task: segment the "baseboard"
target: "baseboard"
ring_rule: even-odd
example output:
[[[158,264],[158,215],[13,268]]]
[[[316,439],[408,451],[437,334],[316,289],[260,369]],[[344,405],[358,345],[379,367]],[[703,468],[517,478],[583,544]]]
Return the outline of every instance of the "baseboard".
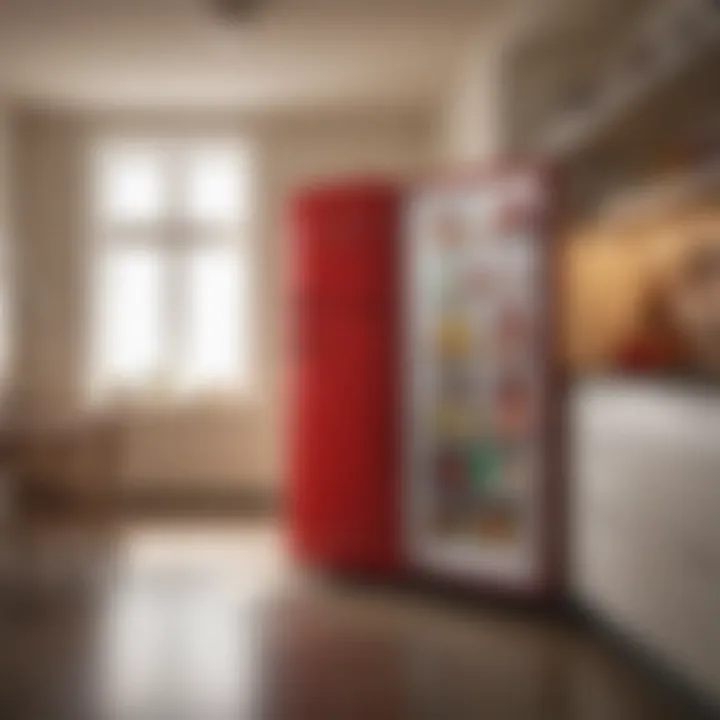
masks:
[[[269,488],[259,488],[251,483],[238,483],[238,487],[218,487],[199,481],[191,485],[179,486],[170,482],[148,482],[131,486],[116,488],[111,495],[83,493],[49,483],[43,484],[25,485],[16,501],[28,510],[49,513],[72,513],[82,511],[95,511],[101,508],[133,514],[166,515],[202,515],[225,516],[248,515],[268,516],[275,515],[280,511],[279,493]]]
[[[629,659],[632,664],[638,668],[655,682],[667,688],[687,710],[686,718],[701,720],[720,720],[720,703],[681,674],[661,657],[638,641],[600,610],[585,600],[573,598],[569,606],[576,619],[585,624],[614,649]]]
[[[122,510],[126,512],[155,515],[261,516],[273,516],[279,512],[280,503],[277,493],[269,490],[251,489],[227,489],[203,488],[201,483],[192,488],[179,488],[169,485],[149,484],[147,488],[124,489],[119,496],[119,503]]]

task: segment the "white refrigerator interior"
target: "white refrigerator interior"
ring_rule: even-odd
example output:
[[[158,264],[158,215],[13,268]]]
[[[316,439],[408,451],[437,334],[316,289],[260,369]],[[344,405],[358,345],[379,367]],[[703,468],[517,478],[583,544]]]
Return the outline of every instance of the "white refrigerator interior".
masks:
[[[529,587],[539,581],[542,562],[543,438],[542,434],[544,395],[542,245],[538,223],[544,208],[541,183],[535,174],[513,172],[476,180],[444,183],[419,189],[409,203],[404,245],[406,275],[404,319],[405,417],[404,525],[406,549],[413,565],[453,577],[508,586]]]

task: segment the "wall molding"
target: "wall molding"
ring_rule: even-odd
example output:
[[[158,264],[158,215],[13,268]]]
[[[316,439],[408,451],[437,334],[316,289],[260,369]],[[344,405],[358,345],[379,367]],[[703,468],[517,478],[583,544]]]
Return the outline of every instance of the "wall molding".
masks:
[[[125,512],[156,515],[197,515],[218,517],[225,516],[274,516],[280,512],[282,503],[279,492],[269,489],[260,489],[248,483],[239,483],[237,488],[219,488],[211,486],[199,479],[192,487],[183,488],[171,483],[152,482],[144,483],[145,487],[122,488],[119,495],[119,509]]]

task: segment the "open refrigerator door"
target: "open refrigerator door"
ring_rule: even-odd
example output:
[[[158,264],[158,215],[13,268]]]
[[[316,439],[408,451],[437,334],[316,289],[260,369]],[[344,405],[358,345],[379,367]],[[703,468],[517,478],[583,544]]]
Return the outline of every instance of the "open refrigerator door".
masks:
[[[543,233],[548,191],[539,171],[514,169],[430,184],[418,188],[409,201],[404,242],[405,264],[404,410],[405,414],[404,531],[406,551],[413,565],[433,573],[508,588],[531,589],[542,582],[546,552],[546,440],[547,366],[545,249]]]

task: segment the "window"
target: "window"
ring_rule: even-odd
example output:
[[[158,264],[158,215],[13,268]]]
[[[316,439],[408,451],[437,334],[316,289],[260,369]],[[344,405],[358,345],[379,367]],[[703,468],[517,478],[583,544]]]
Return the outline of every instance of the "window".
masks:
[[[94,180],[94,289],[91,375],[91,391],[94,398],[110,394],[189,393],[238,389],[248,378],[248,233],[250,208],[250,164],[247,150],[235,143],[215,141],[151,142],[113,140],[100,143],[93,154]]]

